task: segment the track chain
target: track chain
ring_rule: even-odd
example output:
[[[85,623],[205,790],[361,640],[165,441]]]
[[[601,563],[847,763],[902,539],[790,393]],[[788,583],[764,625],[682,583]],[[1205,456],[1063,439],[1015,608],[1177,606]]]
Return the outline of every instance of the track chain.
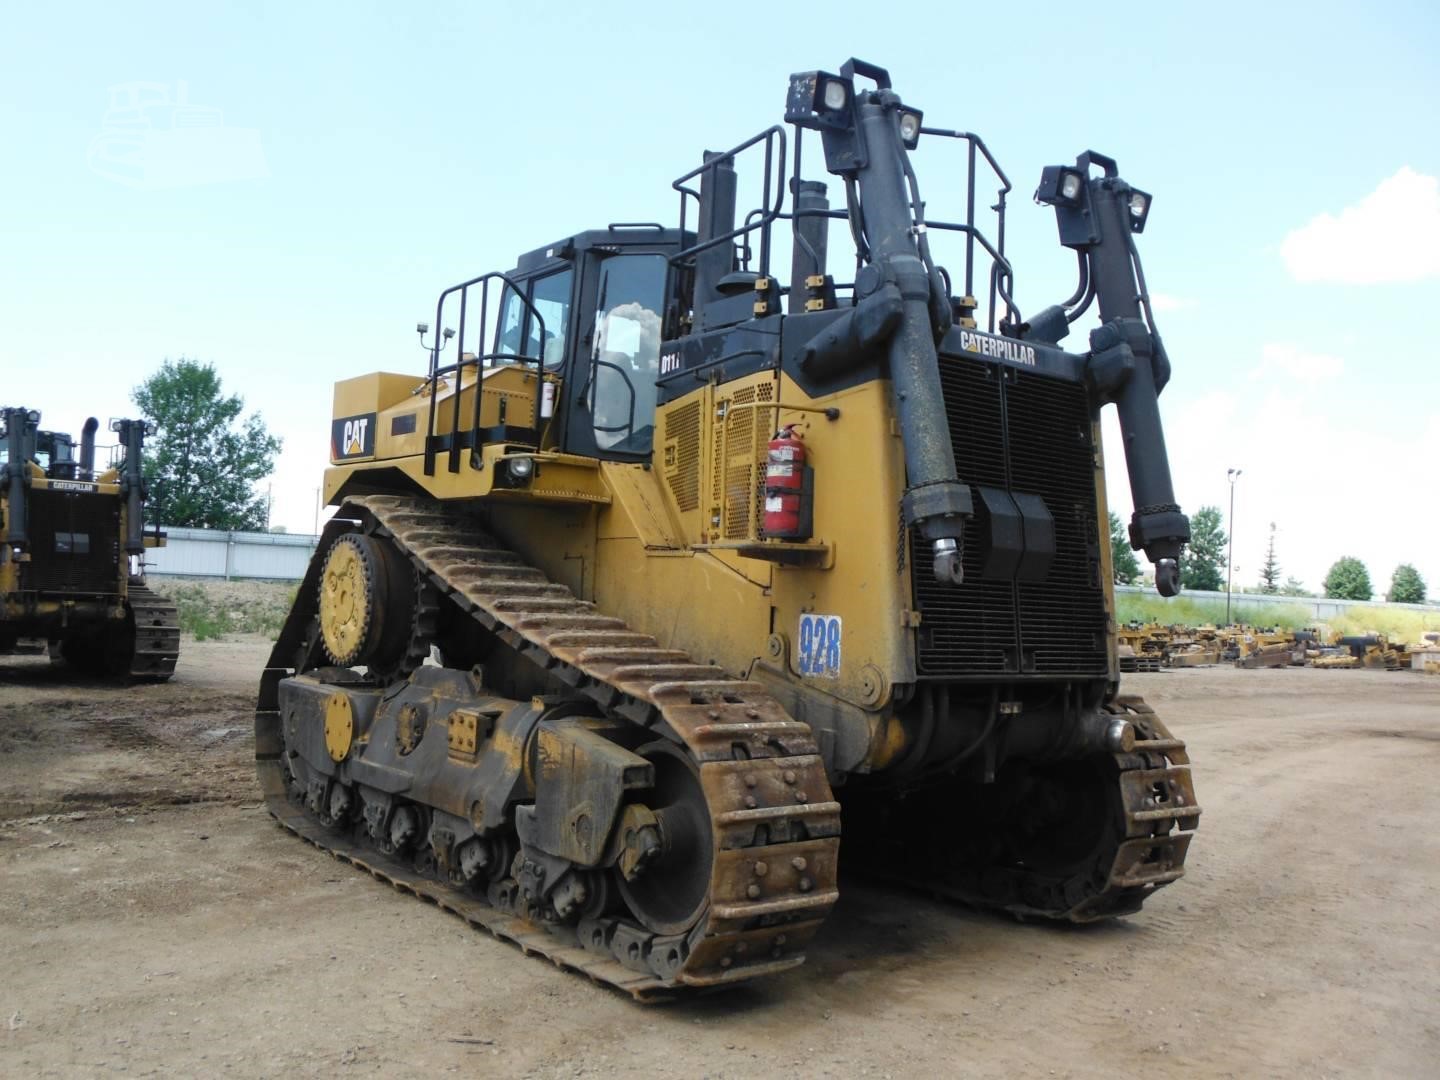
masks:
[[[1197,802],[1184,741],[1173,737],[1152,708],[1137,696],[1120,696],[1105,706],[1107,713],[1131,722],[1137,737],[1130,751],[1112,754],[1119,807],[1118,835],[1098,847],[1093,858],[1062,873],[1044,874],[1028,867],[1008,864],[922,863],[897,866],[892,862],[870,868],[875,872],[949,899],[1027,916],[1083,923],[1136,913],[1152,892],[1182,877],[1188,848],[1202,811]]]
[[[647,1001],[677,986],[718,986],[774,974],[802,964],[804,948],[836,901],[840,817],[812,733],[759,684],[735,679],[611,618],[528,564],[468,518],[435,501],[393,496],[350,498],[335,520],[355,519],[394,542],[427,582],[499,638],[617,718],[639,724],[684,746],[696,765],[710,814],[714,846],[708,905],[696,926],[683,935],[661,937],[624,918],[585,919],[578,928],[540,924],[516,909],[513,889],[491,887],[488,902],[383,858],[324,827],[289,796],[282,771],[274,683],[297,664],[299,625],[287,625],[271,659],[257,714],[257,762],[269,809],[281,824],[335,855],[561,965]],[[289,621],[307,617],[298,606]]]
[[[166,598],[155,593],[142,582],[132,581],[128,586],[127,598],[134,622],[134,639],[128,674],[133,678],[160,680],[167,679],[173,674],[178,657],[180,640],[177,606]]]

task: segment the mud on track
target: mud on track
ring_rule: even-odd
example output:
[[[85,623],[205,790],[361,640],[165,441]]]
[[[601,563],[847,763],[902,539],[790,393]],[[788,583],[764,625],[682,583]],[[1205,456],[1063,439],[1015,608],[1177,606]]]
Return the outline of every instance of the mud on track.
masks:
[[[297,1076],[474,1074],[536,1076],[998,1076],[1427,1075],[1440,1054],[1440,680],[1402,673],[1208,669],[1126,677],[1126,691],[1144,693],[1191,746],[1204,816],[1184,881],[1160,893],[1139,916],[1101,927],[1033,926],[842,878],[842,899],[802,969],[763,986],[648,1010],[522,954],[319,853],[276,828],[260,808],[251,765],[251,694],[267,642],[186,643],[174,682],[125,690],[61,679],[43,660],[0,660],[0,1076],[178,1075]]]

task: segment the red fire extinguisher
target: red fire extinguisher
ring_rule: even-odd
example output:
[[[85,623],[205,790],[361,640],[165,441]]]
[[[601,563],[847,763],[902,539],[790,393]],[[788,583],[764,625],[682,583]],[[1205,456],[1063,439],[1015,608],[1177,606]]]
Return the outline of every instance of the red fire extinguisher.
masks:
[[[813,469],[808,463],[804,444],[794,424],[782,427],[769,442],[765,487],[764,533],[766,537],[791,540],[807,540],[812,533],[813,503]]]

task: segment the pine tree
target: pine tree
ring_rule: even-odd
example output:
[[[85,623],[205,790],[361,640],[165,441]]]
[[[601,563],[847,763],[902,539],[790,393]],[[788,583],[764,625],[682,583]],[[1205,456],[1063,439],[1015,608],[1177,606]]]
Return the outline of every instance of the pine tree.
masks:
[[[1266,559],[1261,572],[1261,592],[1269,594],[1275,594],[1279,591],[1281,570],[1275,554],[1275,544],[1276,524],[1271,522]]]
[[[1297,597],[1307,597],[1312,595],[1302,582],[1293,576],[1288,576],[1279,590],[1281,595]]]

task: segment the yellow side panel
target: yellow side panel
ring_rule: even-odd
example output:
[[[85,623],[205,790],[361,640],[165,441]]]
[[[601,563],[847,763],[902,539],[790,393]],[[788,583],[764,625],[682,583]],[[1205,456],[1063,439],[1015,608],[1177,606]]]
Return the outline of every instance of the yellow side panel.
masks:
[[[423,454],[341,464],[325,470],[324,493],[326,504],[333,504],[342,494],[365,494],[393,489],[397,471],[435,499],[489,499],[547,504],[601,504],[610,502],[612,493],[600,475],[600,463],[594,459],[551,452],[533,453],[504,444],[491,443],[483,446],[477,465],[473,465],[468,450],[460,455],[458,471],[450,472],[448,451],[437,454],[432,475],[425,474]],[[535,461],[535,473],[526,487],[497,486],[497,468],[513,448]]]
[[[362,418],[375,426],[369,437],[372,453],[342,452],[332,435],[332,463],[404,457],[423,453],[430,422],[431,399],[427,376],[380,372],[336,382],[334,392],[333,419]],[[504,423],[526,428],[534,422],[534,370],[516,365],[482,369],[479,427],[488,428]],[[440,380],[434,403],[436,435],[448,434],[454,425],[458,397],[454,373]],[[464,369],[458,388],[459,428],[467,431],[475,421],[475,368]]]
[[[788,643],[789,669],[795,680],[870,708],[887,698],[894,683],[914,681],[914,630],[903,625],[902,615],[911,607],[910,569],[901,559],[900,501],[904,490],[903,446],[893,430],[888,383],[877,380],[819,399],[810,399],[787,377],[782,377],[778,426],[796,424],[815,474],[814,538],[834,547],[833,569],[778,567],[774,581],[775,629]],[[841,670],[836,678],[802,678],[799,673],[796,640],[801,613],[841,616]],[[833,421],[813,412],[786,413],[786,404],[839,408],[841,416]]]
[[[675,549],[682,546],[679,536],[678,523],[674,520],[655,470],[638,464],[603,462],[601,466],[605,481],[612,492],[619,511],[603,515],[599,524],[599,540],[636,538],[648,549]]]
[[[888,384],[879,380],[819,399],[810,399],[790,379],[764,372],[726,384],[704,388],[660,408],[652,483],[669,506],[682,544],[734,544],[762,525],[765,447],[777,427],[796,424],[814,470],[814,542],[830,545],[833,556],[821,566],[785,566],[717,546],[682,558],[641,542],[645,529],[630,499],[620,494],[600,518],[596,599],[670,645],[743,673],[755,659],[784,663],[794,681],[870,709],[883,705],[895,683],[914,681],[913,630],[903,617],[910,606],[910,568],[900,562],[899,507],[904,478],[902,446],[892,427]],[[795,648],[801,614],[841,617],[841,664],[834,677],[801,677]],[[771,632],[781,639],[782,658],[770,653]],[[835,421],[809,410],[829,407],[840,410]]]
[[[769,631],[769,603],[763,589],[708,553],[663,553],[645,550],[638,539],[617,537],[597,541],[593,597],[602,611],[619,615],[631,626],[654,635],[664,647],[683,649],[699,662],[713,662],[735,673],[745,673],[752,659],[764,653]]]
[[[425,381],[424,376],[382,372],[375,372],[335,382],[332,417],[338,418],[385,410],[409,398],[416,387]]]

